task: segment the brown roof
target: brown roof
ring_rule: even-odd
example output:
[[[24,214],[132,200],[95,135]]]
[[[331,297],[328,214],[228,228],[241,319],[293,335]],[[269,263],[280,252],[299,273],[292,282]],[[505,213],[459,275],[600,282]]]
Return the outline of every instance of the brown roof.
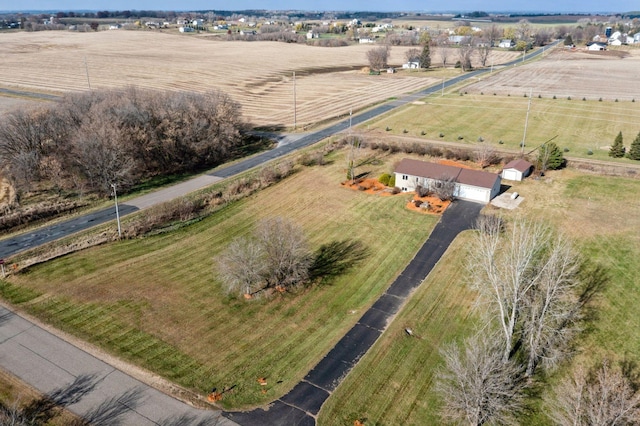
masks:
[[[525,172],[533,166],[533,164],[525,160],[521,159],[514,159],[504,166],[504,169],[514,169],[523,173]]]
[[[397,165],[395,172],[398,173],[421,177],[432,179],[442,179],[445,177],[454,178],[456,182],[485,188],[492,188],[499,176],[496,174],[482,171],[466,169],[457,167],[404,158]]]

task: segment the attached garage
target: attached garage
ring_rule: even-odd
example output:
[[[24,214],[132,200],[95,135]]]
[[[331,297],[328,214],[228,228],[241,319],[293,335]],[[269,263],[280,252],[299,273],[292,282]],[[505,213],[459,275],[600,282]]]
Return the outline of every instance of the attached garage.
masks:
[[[501,182],[500,175],[493,173],[433,163],[410,159],[403,159],[395,169],[396,184],[403,192],[414,191],[417,185],[427,186],[445,179],[452,179],[456,182],[455,196],[460,199],[477,202],[486,203],[499,194]]]

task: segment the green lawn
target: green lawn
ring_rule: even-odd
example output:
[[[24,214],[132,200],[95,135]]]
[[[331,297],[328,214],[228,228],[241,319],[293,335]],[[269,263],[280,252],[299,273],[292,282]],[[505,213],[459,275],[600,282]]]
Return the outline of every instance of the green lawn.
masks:
[[[476,144],[481,136],[485,144],[519,151],[524,132],[528,103],[523,90],[523,96],[495,96],[489,93],[482,95],[467,95],[449,94],[442,97],[438,94],[424,99],[425,104],[412,104],[390,114],[367,123],[367,130],[382,131],[389,135],[399,135],[471,144]],[[612,160],[608,155],[608,150],[619,131],[623,133],[624,144],[628,148],[640,130],[640,102],[618,102],[591,100],[537,98],[534,93],[528,119],[524,153],[527,153],[551,139],[562,149],[569,149],[564,155],[605,160]],[[620,162],[632,162],[627,159],[619,159]],[[589,149],[594,154],[588,155]]]
[[[473,330],[473,293],[466,285],[468,273],[465,269],[465,250],[472,235],[470,230],[458,238],[432,273],[419,288],[390,327],[327,401],[320,413],[319,425],[351,425],[355,419],[366,419],[366,425],[426,424],[442,424],[437,414],[440,402],[434,389],[433,376],[441,361],[439,350],[444,343],[457,340]],[[640,180],[600,177],[566,170],[552,173],[542,180],[527,180],[512,187],[525,198],[520,211],[502,212],[506,217],[525,215],[552,223],[561,231],[573,237],[586,259],[603,267],[610,279],[594,304],[598,313],[596,321],[588,325],[578,341],[577,360],[592,362],[607,354],[617,360],[628,359],[640,362],[640,323],[637,319],[640,311],[640,290],[638,286],[640,249],[640,218],[637,214],[640,204]],[[549,424],[539,403],[534,402],[531,406],[539,411],[529,414],[526,424]],[[411,327],[421,339],[408,338],[402,331],[407,326]],[[561,375],[570,367],[566,365],[556,373]],[[558,378],[550,377],[550,384]]]
[[[291,389],[352,325],[386,288],[422,244],[437,221],[437,217],[415,213],[405,209],[407,195],[389,196],[371,195],[341,187],[340,182],[344,177],[345,151],[335,153],[330,165],[305,169],[277,185],[232,205],[204,220],[174,232],[141,239],[126,240],[89,249],[36,266],[0,285],[3,296],[49,322],[196,391],[205,393],[212,388],[236,387],[221,401],[226,408],[245,407],[269,402]],[[287,217],[303,227],[314,249],[333,240],[360,240],[369,251],[368,257],[350,272],[331,283],[265,301],[247,301],[223,294],[215,273],[214,258],[235,237],[248,234],[261,217]],[[376,161],[377,166],[360,166],[359,172],[369,171],[376,176],[389,168],[388,163]],[[257,377],[268,377],[269,385],[264,395]]]

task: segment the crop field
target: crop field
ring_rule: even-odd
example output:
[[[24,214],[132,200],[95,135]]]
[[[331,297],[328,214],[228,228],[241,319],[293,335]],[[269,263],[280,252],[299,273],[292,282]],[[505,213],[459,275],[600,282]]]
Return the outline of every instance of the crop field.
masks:
[[[402,72],[371,76],[361,70],[368,65],[366,54],[374,45],[356,45],[334,48],[272,42],[229,42],[206,36],[172,34],[154,31],[126,31],[121,30],[90,33],[54,32],[4,33],[0,45],[0,81],[8,88],[30,89],[59,93],[92,89],[134,86],[163,90],[207,91],[220,88],[241,104],[243,113],[255,126],[275,126],[292,127],[294,119],[294,89],[293,72],[296,72],[295,91],[297,123],[300,127],[315,124],[399,95],[411,92],[441,81],[437,71],[421,72]],[[401,67],[407,47],[392,47],[389,64]],[[517,57],[517,52],[495,52],[494,62],[498,64]],[[432,63],[436,64],[440,61],[435,54]]]
[[[390,196],[372,195],[341,186],[346,156],[342,151],[331,158],[332,164],[305,169],[277,185],[230,206],[204,220],[182,230],[143,239],[133,239],[90,249],[36,266],[0,286],[2,295],[35,315],[188,388],[204,394],[212,388],[236,387],[221,401],[227,408],[266,403],[282,395],[299,381],[343,335],[386,288],[428,236],[438,217],[406,210],[407,195]],[[236,237],[250,233],[256,222],[264,217],[285,217],[302,226],[312,248],[335,241],[359,241],[368,249],[366,259],[330,283],[313,287],[265,301],[248,301],[224,294],[215,272],[215,257]],[[358,170],[375,176],[387,171],[390,163],[379,157],[380,165],[361,166]],[[269,386],[264,394],[257,381],[257,377],[269,377]]]
[[[469,273],[464,260],[472,235],[470,231],[457,239],[433,272],[418,289],[390,327],[327,401],[320,413],[319,424],[326,425],[352,424],[356,420],[366,419],[365,424],[441,424],[437,412],[441,400],[435,390],[434,376],[442,361],[439,351],[445,344],[459,340],[472,331],[477,316],[474,312],[474,292],[466,285]],[[609,279],[595,303],[598,312],[595,319],[578,339],[575,362],[584,362],[589,366],[606,355],[616,361],[626,360],[637,363],[640,350],[640,323],[636,321],[640,297],[637,281],[640,271],[638,264],[631,260],[640,257],[640,220],[635,212],[640,208],[640,198],[631,194],[640,194],[640,180],[605,177],[583,174],[570,169],[550,173],[543,179],[514,183],[511,189],[520,193],[524,201],[517,210],[501,212],[507,217],[523,216],[551,223],[572,238],[590,264],[603,266]],[[523,423],[546,425],[552,423],[539,411],[535,416],[531,413]],[[409,326],[419,338],[408,338],[403,330]],[[567,368],[566,364],[556,374],[563,375]],[[550,377],[552,384],[558,377]]]

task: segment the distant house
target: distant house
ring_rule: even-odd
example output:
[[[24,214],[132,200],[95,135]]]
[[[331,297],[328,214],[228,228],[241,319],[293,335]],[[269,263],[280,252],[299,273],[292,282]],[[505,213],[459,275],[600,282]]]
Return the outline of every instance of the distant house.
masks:
[[[375,42],[376,41],[372,38],[368,37],[363,37],[359,39],[359,43],[362,44],[371,44]]]
[[[587,43],[587,50],[590,51],[602,51],[606,50],[607,45],[606,43],[598,42],[590,42],[592,43]]]
[[[179,27],[179,32],[184,33],[189,32],[193,32],[195,31],[194,28],[190,27],[181,27],[183,26]]]
[[[109,26],[109,30],[117,30],[121,28],[121,25],[119,24],[113,24]]]
[[[465,39],[465,36],[459,35],[450,35],[448,39],[449,43],[458,45],[459,44]]]
[[[614,39],[609,39],[609,45],[614,46],[620,46],[622,45],[622,41],[618,38]]]
[[[521,159],[517,159],[511,161],[505,165],[501,173],[501,177],[506,180],[517,181],[521,181],[532,173],[533,169],[533,164],[525,160]]]
[[[403,69],[419,69],[420,67],[420,62],[416,60],[412,60],[405,63],[402,66]]]
[[[635,34],[634,35],[633,37],[634,43],[640,43],[640,32]]]
[[[498,47],[501,48],[511,48],[515,46],[513,40],[509,39],[502,39],[499,44]]]
[[[308,31],[306,37],[308,39],[310,39],[319,38],[319,34],[315,32],[311,31]]]
[[[396,186],[400,187],[403,192],[413,191],[419,186],[431,187],[446,179],[454,180],[456,187],[453,195],[460,199],[483,203],[487,203],[499,193],[500,189],[501,179],[498,174],[475,170],[404,158],[397,166],[395,170]]]

